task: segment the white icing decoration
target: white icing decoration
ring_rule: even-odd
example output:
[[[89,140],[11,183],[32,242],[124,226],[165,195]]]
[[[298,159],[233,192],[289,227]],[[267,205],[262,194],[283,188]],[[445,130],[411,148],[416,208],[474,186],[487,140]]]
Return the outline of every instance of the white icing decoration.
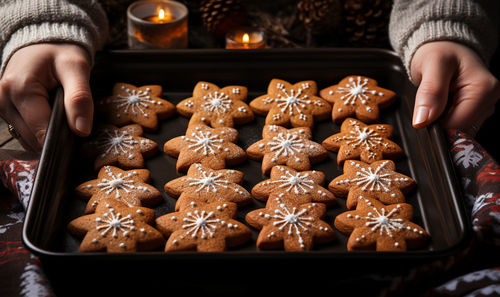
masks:
[[[301,152],[305,145],[304,140],[295,133],[279,133],[277,136],[273,137],[273,141],[269,141],[268,144],[270,146],[270,150],[275,153],[275,157],[293,155]]]
[[[190,181],[189,186],[199,186],[195,191],[196,192],[202,191],[204,188],[206,192],[217,192],[217,188],[220,187],[225,188],[229,188],[230,182],[221,178],[224,176],[220,173],[208,172],[203,170],[198,166],[197,167],[203,177],[199,178],[187,177],[187,180]]]
[[[149,108],[149,104],[160,104],[161,102],[151,99],[150,92],[149,88],[145,91],[126,88],[123,85],[121,89],[128,95],[117,94],[117,99],[114,98],[110,99],[111,102],[118,103],[117,108],[118,109],[124,108],[124,114],[128,114],[130,110],[134,116],[137,116],[140,112],[144,117],[148,117],[148,115],[145,111],[145,109]]]
[[[398,208],[394,208],[387,214],[385,208],[381,208],[380,213],[377,208],[373,208],[374,213],[370,212],[364,217],[359,217],[366,220],[365,226],[371,227],[369,233],[379,231],[379,235],[387,234],[391,239],[393,236],[391,231],[396,231],[396,232],[401,230],[405,227],[404,220],[400,218],[391,218],[398,210]]]
[[[337,90],[338,93],[345,94],[340,97],[341,100],[344,100],[344,105],[355,105],[357,100],[365,105],[370,98],[367,94],[382,96],[384,93],[379,93],[366,87],[368,83],[368,79],[366,78],[362,79],[359,75],[356,80],[351,77],[345,87],[338,87]]]
[[[210,112],[214,112],[218,114],[221,113],[225,113],[231,108],[232,100],[229,98],[230,97],[222,92],[215,91],[215,92],[207,94],[209,95],[202,96],[205,101],[202,105],[202,107],[206,110]]]
[[[137,174],[135,171],[131,172],[124,176],[123,177],[123,173],[113,174],[109,166],[105,166],[105,172],[109,178],[102,178],[97,185],[101,191],[105,191],[105,195],[109,195],[113,192],[115,192],[115,198],[121,198],[120,190],[126,193],[130,193],[131,190],[140,190],[144,192],[151,190],[146,187],[140,186],[136,186],[134,180],[129,178]]]
[[[101,139],[97,141],[97,145],[99,150],[105,152],[101,155],[106,155],[113,151],[116,154],[124,154],[129,152],[137,143],[131,135],[129,135],[127,131],[111,130],[105,129],[104,132],[105,136]]]
[[[213,134],[209,131],[204,132],[202,131],[199,131],[192,133],[190,138],[186,136],[182,138],[187,141],[193,143],[187,146],[189,149],[193,149],[196,152],[203,151],[203,155],[214,154],[216,153],[216,150],[221,150],[222,146],[218,144],[225,142],[217,135]]]
[[[280,176],[280,180],[272,180],[267,182],[272,183],[281,183],[278,188],[287,188],[284,190],[288,192],[293,189],[294,193],[296,194],[305,193],[303,194],[309,193],[309,189],[314,189],[314,181],[310,179],[308,173],[300,174],[302,173],[296,173],[294,176],[290,171],[286,170],[284,173],[285,175]]]
[[[390,177],[391,174],[389,173],[380,174],[381,169],[388,163],[384,162],[373,171],[371,167],[364,168],[360,168],[360,171],[356,172],[356,175],[359,177],[350,180],[346,180],[346,182],[356,182],[358,186],[363,186],[362,189],[363,191],[367,190],[371,191],[375,190],[378,191],[382,190],[387,192],[391,189],[388,188],[393,180]]]
[[[296,110],[299,115],[303,115],[303,109],[307,108],[307,105],[313,102],[307,98],[309,97],[305,94],[302,94],[303,90],[308,88],[310,84],[302,84],[302,87],[296,91],[292,89],[288,91],[283,84],[279,83],[278,82],[277,87],[281,92],[283,94],[277,94],[277,98],[268,98],[276,102],[276,106],[281,108],[281,112],[285,113],[286,111],[290,115],[294,115],[294,110]]]
[[[100,235],[104,237],[112,229],[112,236],[116,238],[121,230],[123,236],[128,236],[129,232],[135,230],[134,220],[129,215],[122,217],[120,213],[115,213],[114,209],[108,205],[106,205],[109,211],[101,216],[103,217],[97,217],[96,220],[97,224],[96,228],[98,231],[104,229]]]
[[[376,131],[367,127],[361,128],[359,124],[353,121],[354,130],[350,130],[348,134],[342,137],[342,140],[346,140],[346,143],[354,147],[358,147],[360,146],[368,150],[370,150],[381,144],[383,139]]]
[[[216,224],[219,223],[219,219],[210,219],[214,216],[214,212],[207,212],[203,210],[201,213],[197,210],[193,212],[188,212],[186,216],[183,221],[187,224],[182,224],[182,228],[185,229],[189,228],[185,235],[191,235],[194,239],[200,231],[201,235],[201,238],[206,239],[207,235],[211,237],[214,237],[214,232],[217,228]]]
[[[295,233],[301,248],[305,247],[302,236],[302,231],[307,231],[312,224],[310,223],[315,220],[311,217],[307,216],[307,209],[303,208],[299,212],[295,206],[290,211],[285,204],[281,203],[280,208],[275,210],[273,217],[276,221],[272,224],[275,226],[279,226],[279,230],[284,230],[282,229],[288,228],[287,234],[291,235]]]

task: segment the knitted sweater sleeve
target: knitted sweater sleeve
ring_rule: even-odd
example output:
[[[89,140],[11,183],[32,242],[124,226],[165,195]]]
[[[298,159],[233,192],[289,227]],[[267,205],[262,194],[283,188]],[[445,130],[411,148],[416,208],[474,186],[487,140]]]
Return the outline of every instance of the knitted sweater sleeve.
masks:
[[[105,12],[96,0],[2,0],[0,4],[0,56],[1,60],[0,77],[3,72],[10,58],[16,50],[32,44],[46,42],[63,42],[77,44],[86,49],[93,60],[96,51],[103,47],[108,29],[108,22]]]
[[[389,25],[389,35],[392,47],[401,58],[408,73],[411,60],[416,50],[425,43],[433,41],[453,41],[465,44],[476,51],[486,64],[488,65],[497,45],[499,33],[498,23],[499,1],[493,0],[395,0],[391,14],[391,19]]]

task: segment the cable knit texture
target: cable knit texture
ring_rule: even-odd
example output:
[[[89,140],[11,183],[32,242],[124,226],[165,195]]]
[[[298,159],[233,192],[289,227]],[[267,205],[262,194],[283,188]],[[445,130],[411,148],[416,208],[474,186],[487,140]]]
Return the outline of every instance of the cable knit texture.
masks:
[[[469,46],[477,52],[486,64],[488,64],[497,46],[499,33],[498,22],[498,14],[500,10],[500,1],[494,0],[484,0],[480,1],[466,0],[395,0],[391,14],[389,30],[391,45],[401,58],[408,73],[412,57],[417,49],[425,43],[433,41],[455,41]]]
[[[1,61],[0,76],[13,53],[19,49],[28,45],[45,42],[64,42],[78,44],[86,49],[93,60],[96,51],[102,48],[106,39],[108,30],[108,22],[104,11],[98,1],[94,0],[4,0],[0,2],[0,39]]]

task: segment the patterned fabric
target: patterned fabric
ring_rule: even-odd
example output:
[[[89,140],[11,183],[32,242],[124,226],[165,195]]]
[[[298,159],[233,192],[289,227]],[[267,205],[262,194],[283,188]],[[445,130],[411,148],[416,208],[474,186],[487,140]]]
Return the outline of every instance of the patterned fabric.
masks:
[[[7,155],[0,151],[1,180],[5,187],[0,189],[0,296],[54,296],[49,283],[37,258],[29,253],[21,243],[22,224],[29,199],[38,161],[33,159],[19,158],[19,156]],[[461,178],[466,203],[477,242],[495,247],[497,252],[500,244],[500,166],[474,139],[459,131],[449,130],[450,147],[456,170]],[[455,297],[500,296],[500,267],[486,267],[468,266],[472,262],[477,263],[473,248],[468,247],[463,254],[438,265],[418,267],[407,277],[395,277],[393,281],[388,280],[383,276],[359,276],[367,282],[378,283],[382,286],[409,292],[416,287],[424,293],[420,296],[451,296]],[[427,288],[421,286],[425,278],[432,278],[437,274],[427,273],[415,273],[415,271],[433,271],[440,274],[441,283]],[[468,270],[458,276],[453,268],[465,266]],[[394,296],[387,288],[380,296]],[[483,261],[480,265],[491,265],[496,261]],[[415,292],[411,292],[411,296],[415,296]]]
[[[490,243],[500,245],[500,167],[476,141],[463,132],[455,130],[449,130],[449,138],[455,167],[461,179],[468,208],[468,212],[471,216],[474,231],[480,240]]]

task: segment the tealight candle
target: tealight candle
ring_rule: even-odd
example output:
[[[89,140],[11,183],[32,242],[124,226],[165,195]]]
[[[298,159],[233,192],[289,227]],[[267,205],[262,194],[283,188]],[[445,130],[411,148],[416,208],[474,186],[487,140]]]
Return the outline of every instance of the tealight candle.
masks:
[[[166,10],[162,8],[159,8],[158,10],[158,14],[144,18],[144,20],[151,22],[158,23],[164,23],[171,22],[174,20],[169,10]]]
[[[239,28],[228,32],[226,36],[226,49],[256,49],[265,48],[266,46],[264,35],[262,31],[252,28]]]
[[[188,9],[181,3],[174,1],[148,0],[145,0],[132,3],[127,10],[128,39],[129,47],[135,49],[174,48],[186,48],[188,44],[188,24],[187,20],[188,14]]]

